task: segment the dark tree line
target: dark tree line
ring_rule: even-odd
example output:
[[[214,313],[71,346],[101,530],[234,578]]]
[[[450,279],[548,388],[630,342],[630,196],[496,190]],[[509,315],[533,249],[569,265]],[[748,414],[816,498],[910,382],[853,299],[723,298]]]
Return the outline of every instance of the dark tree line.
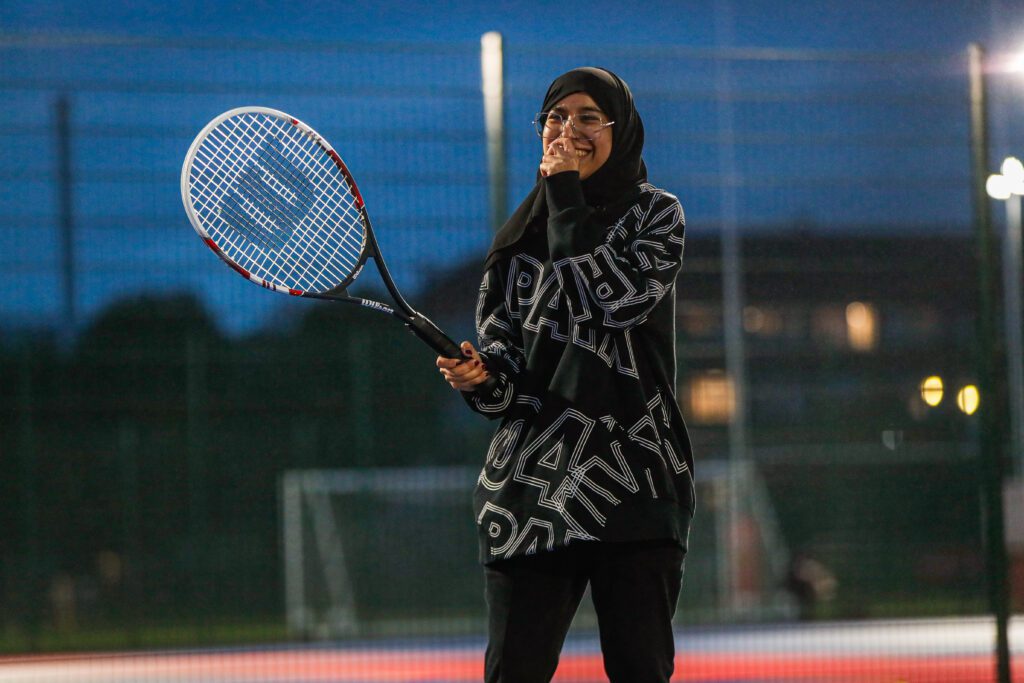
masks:
[[[278,489],[281,473],[289,469],[464,464],[478,461],[491,426],[469,414],[437,375],[431,352],[386,316],[329,304],[312,306],[295,324],[238,339],[221,334],[197,300],[184,296],[125,300],[104,311],[81,335],[72,350],[61,350],[48,338],[6,343],[0,358],[0,453],[6,466],[0,485],[0,611],[2,623],[20,628],[79,627],[89,623],[123,623],[214,615],[281,614],[282,600]]]

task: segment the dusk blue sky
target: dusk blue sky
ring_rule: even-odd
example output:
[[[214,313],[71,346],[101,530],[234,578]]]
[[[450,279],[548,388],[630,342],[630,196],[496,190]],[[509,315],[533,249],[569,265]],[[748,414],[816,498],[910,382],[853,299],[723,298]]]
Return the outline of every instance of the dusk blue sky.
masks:
[[[661,0],[633,3],[594,0],[575,4],[535,2],[467,2],[415,0],[383,0],[375,2],[332,2],[320,0],[284,3],[255,0],[251,2],[103,2],[45,0],[31,3],[4,2],[0,7],[0,24],[6,32],[59,30],[159,36],[258,37],[379,40],[451,41],[476,40],[483,31],[499,30],[510,39],[533,43],[639,43],[709,47],[721,45],[723,36],[715,34],[715,15],[734,17],[733,45],[865,50],[916,50],[942,48],[956,49],[972,39],[1011,45],[1024,38],[1020,23],[1024,8],[1007,0],[855,0],[851,2],[794,0],[671,1]]]
[[[341,151],[363,189],[384,252],[400,285],[414,294],[443,252],[450,263],[480,258],[490,238],[479,91],[479,38],[484,31],[499,30],[505,38],[510,211],[532,184],[537,146],[528,125],[549,80],[570,67],[588,63],[608,66],[631,82],[648,129],[646,157],[653,181],[680,195],[692,233],[712,233],[731,220],[743,231],[802,224],[820,230],[969,230],[964,50],[971,41],[984,43],[995,58],[1024,47],[1024,3],[926,0],[650,2],[503,3],[483,2],[100,2],[0,2],[0,118],[5,122],[0,158],[0,265],[24,285],[0,297],[0,328],[59,324],[64,309],[55,182],[54,100],[63,93],[71,103],[77,323],[81,325],[110,302],[144,292],[190,291],[199,294],[229,330],[252,330],[294,309],[295,303],[244,284],[201,248],[181,209],[176,176],[191,137],[214,115],[245,103],[277,107],[308,121]],[[992,158],[1023,153],[1024,75],[992,74]],[[118,41],[143,38],[161,46],[117,46]],[[726,111],[714,94],[724,89],[731,93]],[[189,50],[174,47],[182,39],[203,39]],[[731,62],[708,57],[733,49]]]

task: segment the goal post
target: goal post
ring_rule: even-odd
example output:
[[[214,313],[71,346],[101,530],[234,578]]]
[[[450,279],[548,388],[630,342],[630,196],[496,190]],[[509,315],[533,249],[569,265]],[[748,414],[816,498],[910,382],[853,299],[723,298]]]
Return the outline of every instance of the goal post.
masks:
[[[336,638],[357,636],[473,632],[483,623],[483,588],[477,561],[471,494],[478,473],[466,467],[426,468],[396,468],[288,471],[281,477],[281,500],[286,611],[289,633],[306,638]]]

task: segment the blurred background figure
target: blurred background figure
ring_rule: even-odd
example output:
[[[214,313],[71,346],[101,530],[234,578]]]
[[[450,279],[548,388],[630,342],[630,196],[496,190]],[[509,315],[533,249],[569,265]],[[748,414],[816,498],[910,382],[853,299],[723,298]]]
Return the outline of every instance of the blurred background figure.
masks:
[[[819,616],[819,606],[835,599],[838,583],[831,571],[819,561],[803,553],[798,553],[793,556],[786,576],[785,587],[797,602],[800,620],[812,620]]]

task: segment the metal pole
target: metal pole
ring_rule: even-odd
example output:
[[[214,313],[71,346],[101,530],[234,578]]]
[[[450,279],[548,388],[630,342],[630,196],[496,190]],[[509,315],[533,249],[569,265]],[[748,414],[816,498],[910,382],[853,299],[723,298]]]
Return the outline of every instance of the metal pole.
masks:
[[[21,609],[25,619],[24,626],[28,633],[30,651],[40,650],[40,636],[43,617],[39,606],[43,601],[46,593],[41,556],[42,547],[37,494],[37,427],[36,422],[37,390],[33,377],[34,357],[28,345],[22,350],[18,408],[17,412],[19,432],[18,451],[21,499],[15,507],[20,509],[22,516],[23,545],[25,573],[17,577],[17,581],[24,587],[23,596],[13,604]],[[49,538],[54,537],[51,531]]]
[[[76,315],[75,300],[74,245],[73,182],[69,102],[67,96],[61,95],[55,103],[55,129],[57,148],[56,188],[61,242],[61,267],[63,296],[62,327],[67,335],[74,328]]]
[[[719,150],[722,212],[721,216],[723,311],[723,322],[726,372],[733,390],[734,410],[728,425],[729,445],[729,493],[727,498],[729,527],[728,564],[720,578],[725,580],[729,607],[742,608],[742,603],[751,596],[741,596],[738,578],[741,540],[739,536],[740,508],[739,489],[748,456],[748,431],[745,344],[742,320],[744,304],[742,245],[737,216],[738,211],[734,113],[730,98],[732,87],[730,65],[724,56],[716,61],[717,116],[721,139]],[[734,14],[732,2],[721,0],[716,3],[716,43],[721,46],[731,46],[733,42]]]
[[[1021,196],[1013,193],[1006,201],[1006,227],[1002,251],[1003,263],[1004,325],[1006,338],[1010,420],[1010,459],[1013,464],[1011,471],[1018,476],[1024,475],[1024,346],[1022,320],[1022,239]]]
[[[305,565],[302,514],[302,472],[286,471],[281,478],[282,522],[282,541],[284,561],[285,587],[285,604],[286,620],[289,634],[296,637],[305,637],[309,635],[310,616],[305,607],[306,602],[304,572]]]
[[[138,567],[142,564],[140,513],[139,476],[138,467],[140,452],[140,439],[138,426],[127,418],[118,423],[116,450],[119,463],[119,467],[122,536],[121,535],[122,556],[126,565]],[[128,644],[134,647],[140,647],[142,643],[138,628],[133,627],[141,615],[140,609],[141,597],[137,581],[130,579],[124,583],[120,596],[120,601],[125,612],[122,632]]]
[[[990,206],[985,187],[989,169],[986,90],[984,68],[984,50],[979,44],[971,43],[968,49],[972,178],[972,190],[978,271],[978,305],[976,354],[977,382],[982,403],[979,408],[983,514],[987,566],[989,607],[996,621],[995,653],[999,683],[1011,683],[1008,633],[1009,609],[1007,563],[1004,529],[1003,479],[1003,405],[996,380],[997,357],[995,328],[996,324],[994,265],[994,242]]]
[[[201,546],[207,542],[208,499],[206,461],[206,449],[208,445],[206,415],[207,391],[207,351],[205,341],[189,333],[186,339],[185,357],[186,401],[186,464],[188,476],[188,485],[190,530],[194,546]]]
[[[481,37],[481,71],[487,150],[491,225],[495,232],[507,219],[507,167],[504,124],[503,63],[503,46],[501,33],[496,32],[488,32]]]

